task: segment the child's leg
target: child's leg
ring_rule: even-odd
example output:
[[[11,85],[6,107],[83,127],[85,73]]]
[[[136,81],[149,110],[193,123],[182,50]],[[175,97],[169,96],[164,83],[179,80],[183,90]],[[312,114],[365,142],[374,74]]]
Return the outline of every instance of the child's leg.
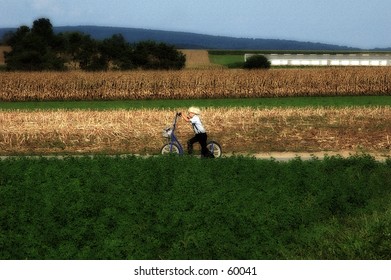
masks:
[[[187,147],[188,153],[190,156],[193,152],[193,144],[197,142],[198,142],[198,140],[197,135],[187,141]]]
[[[199,142],[201,146],[201,155],[204,157],[209,157],[209,151],[207,147],[207,134],[205,133],[200,133],[202,134],[198,134],[199,138]]]

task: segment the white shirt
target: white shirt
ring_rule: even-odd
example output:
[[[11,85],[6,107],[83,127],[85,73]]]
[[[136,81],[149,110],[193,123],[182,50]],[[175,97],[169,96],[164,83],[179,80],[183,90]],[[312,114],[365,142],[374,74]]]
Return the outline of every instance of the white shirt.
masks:
[[[203,125],[202,125],[200,117],[198,115],[194,115],[190,120],[191,123],[193,127],[195,133],[197,134],[201,133],[205,133],[206,131]]]

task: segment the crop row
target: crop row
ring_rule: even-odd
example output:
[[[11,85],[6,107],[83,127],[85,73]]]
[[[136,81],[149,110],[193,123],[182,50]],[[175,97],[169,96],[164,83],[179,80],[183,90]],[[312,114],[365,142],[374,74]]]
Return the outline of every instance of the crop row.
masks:
[[[266,97],[352,95],[389,95],[391,91],[391,68],[371,68],[344,68],[308,69],[276,69],[265,71],[223,70],[224,69],[204,70],[172,71],[144,71],[93,73],[73,72],[58,73],[54,72],[32,73],[0,73],[0,101],[56,100],[111,100],[130,99],[134,100],[145,99],[188,99],[211,98],[230,98]]]
[[[210,137],[221,143],[226,153],[245,152],[286,151],[304,151],[308,152],[327,151],[357,150],[390,152],[391,142],[391,107],[386,107],[363,108],[313,108],[293,109],[285,108],[261,109],[237,108],[203,109],[202,118]],[[0,111],[0,154],[58,152],[87,153],[95,152],[157,154],[164,143],[161,133],[163,128],[171,124],[175,112],[168,110],[140,110],[90,111],[76,110],[72,111],[62,110],[32,111]],[[178,137],[183,142],[192,135],[192,128],[181,120],[178,125]]]

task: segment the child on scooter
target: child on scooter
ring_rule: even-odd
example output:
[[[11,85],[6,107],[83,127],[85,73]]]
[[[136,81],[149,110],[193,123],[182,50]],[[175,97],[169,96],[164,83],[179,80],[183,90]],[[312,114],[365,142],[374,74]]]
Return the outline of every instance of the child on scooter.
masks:
[[[187,115],[181,114],[183,119],[187,122],[190,122],[192,126],[195,133],[195,136],[188,140],[187,143],[188,154],[192,155],[193,151],[193,144],[197,142],[199,142],[201,146],[201,157],[215,157],[210,152],[207,147],[207,134],[205,129],[201,121],[200,115],[201,113],[200,109],[196,107],[191,107],[188,109],[188,113]]]

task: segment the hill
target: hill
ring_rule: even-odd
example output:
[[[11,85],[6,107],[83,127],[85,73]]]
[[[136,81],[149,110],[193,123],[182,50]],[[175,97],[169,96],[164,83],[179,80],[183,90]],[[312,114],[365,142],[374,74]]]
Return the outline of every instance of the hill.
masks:
[[[95,39],[102,39],[110,37],[114,34],[122,34],[127,41],[132,42],[136,42],[146,40],[152,40],[175,45],[177,48],[192,49],[219,49],[242,50],[360,50],[357,48],[328,44],[275,39],[263,39],[241,38],[222,36],[216,36],[193,33],[155,30],[135,28],[107,27],[97,26],[65,26],[53,28],[56,33],[65,32],[72,32],[76,31],[88,34]],[[0,28],[0,39],[7,32],[16,30],[14,28]]]

